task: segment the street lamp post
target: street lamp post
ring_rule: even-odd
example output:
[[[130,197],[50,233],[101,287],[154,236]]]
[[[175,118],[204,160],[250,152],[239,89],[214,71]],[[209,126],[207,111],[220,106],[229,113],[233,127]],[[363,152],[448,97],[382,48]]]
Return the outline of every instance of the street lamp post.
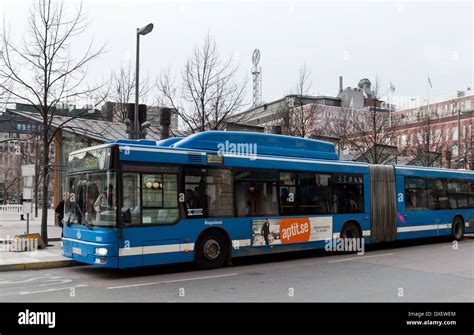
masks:
[[[138,109],[139,101],[139,47],[140,35],[145,35],[149,33],[153,30],[154,24],[150,23],[142,28],[137,28],[136,47],[136,68],[135,99],[134,114],[133,129],[134,139],[139,139],[140,134],[139,113]]]

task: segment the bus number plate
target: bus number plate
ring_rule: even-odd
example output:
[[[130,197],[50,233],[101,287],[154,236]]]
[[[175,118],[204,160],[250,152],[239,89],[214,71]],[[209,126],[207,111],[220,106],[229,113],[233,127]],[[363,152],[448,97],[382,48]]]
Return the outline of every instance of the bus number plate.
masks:
[[[82,252],[80,248],[77,248],[73,247],[72,249],[72,253],[75,254],[82,255]]]

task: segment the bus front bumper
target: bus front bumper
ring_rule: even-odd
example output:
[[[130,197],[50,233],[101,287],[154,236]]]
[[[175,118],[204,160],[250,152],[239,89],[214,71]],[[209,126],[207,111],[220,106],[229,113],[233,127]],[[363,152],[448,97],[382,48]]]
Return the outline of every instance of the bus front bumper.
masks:
[[[99,266],[118,268],[118,258],[116,255],[117,245],[113,244],[105,244],[95,243],[79,240],[68,238],[62,238],[62,246],[63,256],[78,262]]]

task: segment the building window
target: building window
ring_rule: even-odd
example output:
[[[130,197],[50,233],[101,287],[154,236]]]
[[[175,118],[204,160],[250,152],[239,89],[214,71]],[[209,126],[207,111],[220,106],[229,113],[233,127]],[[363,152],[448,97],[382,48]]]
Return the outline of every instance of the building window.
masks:
[[[464,104],[464,110],[462,111],[470,111],[472,107],[471,108],[472,104],[471,106],[471,100],[466,100]]]

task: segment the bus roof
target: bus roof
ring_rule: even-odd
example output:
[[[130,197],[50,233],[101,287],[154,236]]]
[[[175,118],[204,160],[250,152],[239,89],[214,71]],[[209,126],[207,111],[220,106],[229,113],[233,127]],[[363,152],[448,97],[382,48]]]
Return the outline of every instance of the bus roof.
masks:
[[[457,169],[438,168],[419,166],[395,166],[397,174],[407,176],[433,177],[437,177],[456,178],[456,177],[474,179],[474,171],[469,170]]]
[[[174,137],[159,141],[146,139],[132,140],[127,139],[110,141],[105,144],[93,147],[98,148],[116,145],[129,147],[153,152],[155,148],[159,151],[182,153],[199,153],[203,154],[211,152],[221,153],[226,156],[231,155],[233,150],[251,150],[250,154],[261,156],[280,158],[289,161],[299,162],[321,160],[340,165],[345,164],[354,167],[369,167],[367,162],[340,161],[334,144],[324,141],[272,134],[225,131],[206,131],[185,137]],[[474,179],[474,171],[414,166],[405,166],[395,165],[396,174],[408,176],[456,177]],[[72,154],[91,149],[86,148],[70,153]],[[236,155],[242,155],[242,152],[235,152]]]
[[[160,144],[172,148],[213,151],[230,154],[243,154],[238,151],[251,151],[252,154],[261,155],[293,157],[332,160],[339,160],[334,144],[328,142],[310,139],[288,136],[271,134],[244,132],[220,131],[205,131],[181,139],[173,143],[168,142]],[[160,146],[159,141],[156,145]]]

